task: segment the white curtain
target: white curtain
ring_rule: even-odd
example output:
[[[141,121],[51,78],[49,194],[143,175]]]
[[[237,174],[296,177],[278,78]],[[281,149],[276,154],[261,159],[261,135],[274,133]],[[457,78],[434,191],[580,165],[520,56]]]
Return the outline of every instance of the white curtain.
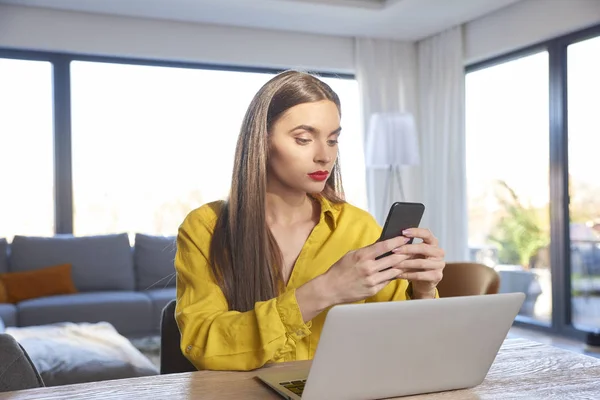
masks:
[[[368,125],[371,114],[378,112],[411,112],[417,119],[418,103],[416,96],[417,82],[417,52],[415,43],[363,38],[355,39],[356,75],[360,90],[362,104],[365,145],[368,138]],[[384,199],[385,187],[388,176],[386,170],[375,170],[367,169],[368,210],[382,225],[392,200]],[[404,201],[420,201],[418,169],[413,167],[409,167],[402,170],[401,175],[404,194]],[[392,191],[390,199],[399,199],[400,194],[396,185],[392,185]]]
[[[458,27],[421,41],[417,45],[418,53],[419,125],[422,164],[421,168],[423,200],[427,210],[423,222],[439,239],[441,246],[446,250],[446,261],[463,261],[468,259],[467,205],[466,188],[464,116],[465,112],[464,85],[463,46],[462,28]]]

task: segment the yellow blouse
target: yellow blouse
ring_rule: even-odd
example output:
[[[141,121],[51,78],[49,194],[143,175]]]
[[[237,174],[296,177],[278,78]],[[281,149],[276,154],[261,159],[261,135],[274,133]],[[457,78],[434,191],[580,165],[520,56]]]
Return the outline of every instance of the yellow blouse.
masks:
[[[177,273],[177,297],[176,318],[181,334],[181,351],[199,369],[224,370],[250,370],[262,367],[265,363],[312,359],[317,346],[326,315],[326,310],[305,325],[296,299],[295,289],[326,271],[347,252],[373,243],[380,237],[381,227],[369,213],[347,203],[336,205],[319,196],[321,205],[320,219],[308,238],[299,255],[285,291],[275,299],[256,303],[254,310],[242,313],[228,310],[228,305],[220,288],[214,280],[208,263],[210,242],[221,202],[210,203],[191,211],[179,228],[175,266]],[[406,280],[399,279],[391,282],[376,295],[365,301],[370,302],[404,300],[408,299]]]

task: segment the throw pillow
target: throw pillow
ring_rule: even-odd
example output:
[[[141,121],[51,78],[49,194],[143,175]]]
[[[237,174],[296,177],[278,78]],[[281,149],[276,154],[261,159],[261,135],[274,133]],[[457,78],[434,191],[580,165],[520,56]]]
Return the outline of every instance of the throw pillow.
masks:
[[[8,301],[8,298],[6,290],[4,285],[2,281],[0,279],[0,304],[9,302]]]
[[[25,300],[54,295],[69,294],[78,293],[74,285],[71,273],[72,264],[63,264],[30,271],[6,273],[0,275],[0,280],[3,284],[6,292],[7,302],[14,304]]]

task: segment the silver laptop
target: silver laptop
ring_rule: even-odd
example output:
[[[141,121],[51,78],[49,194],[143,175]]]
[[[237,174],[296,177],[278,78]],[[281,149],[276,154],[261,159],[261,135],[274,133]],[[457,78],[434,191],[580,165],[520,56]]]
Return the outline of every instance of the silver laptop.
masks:
[[[425,300],[339,305],[332,308],[328,313],[310,370],[280,371],[276,368],[263,370],[256,376],[287,399],[377,399],[474,387],[483,382],[525,299],[523,292],[491,295],[456,297]]]

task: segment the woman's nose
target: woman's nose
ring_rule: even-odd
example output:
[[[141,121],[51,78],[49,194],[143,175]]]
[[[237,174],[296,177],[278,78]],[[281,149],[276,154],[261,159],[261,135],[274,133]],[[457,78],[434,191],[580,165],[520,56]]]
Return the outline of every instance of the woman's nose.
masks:
[[[315,162],[322,164],[326,164],[331,162],[333,158],[332,154],[331,154],[333,150],[332,148],[326,145],[321,145],[318,150],[314,158]]]

